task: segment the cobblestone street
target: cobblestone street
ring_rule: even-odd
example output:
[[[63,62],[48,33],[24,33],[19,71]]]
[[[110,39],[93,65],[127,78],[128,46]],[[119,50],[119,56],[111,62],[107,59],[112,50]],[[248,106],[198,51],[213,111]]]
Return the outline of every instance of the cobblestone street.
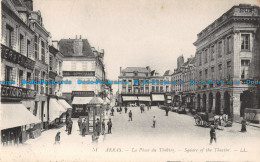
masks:
[[[72,121],[74,122],[71,136],[67,135],[64,127],[57,129],[51,129],[44,132],[42,134],[39,138],[27,141],[25,144],[16,148],[5,148],[3,152],[12,152],[15,156],[12,158],[22,157],[22,159],[26,159],[26,155],[29,154],[36,159],[40,159],[45,158],[49,160],[74,160],[95,159],[95,157],[102,155],[105,159],[114,156],[124,156],[124,158],[130,158],[133,156],[139,156],[145,160],[146,158],[143,153],[150,152],[154,149],[154,160],[169,160],[173,158],[183,157],[182,155],[196,154],[204,148],[203,155],[211,156],[210,152],[205,152],[207,148],[212,149],[212,153],[219,155],[220,156],[214,156],[215,160],[220,160],[224,155],[226,158],[234,156],[237,153],[241,154],[246,159],[247,153],[242,151],[248,151],[251,155],[259,153],[259,137],[260,133],[259,128],[248,126],[248,133],[240,133],[240,124],[234,123],[232,127],[226,128],[223,130],[217,130],[217,144],[209,145],[209,128],[205,128],[196,126],[193,118],[187,115],[170,112],[168,117],[166,116],[164,111],[157,107],[152,107],[152,109],[141,114],[139,107],[132,107],[127,110],[132,110],[133,114],[133,121],[128,121],[128,114],[115,112],[115,115],[111,117],[113,123],[112,134],[108,134],[99,138],[98,142],[93,142],[90,135],[83,137],[79,135],[79,131],[76,118]],[[55,145],[54,140],[55,134],[59,131],[61,131],[61,143]],[[153,116],[156,116],[156,128],[152,128],[152,120]],[[202,157],[193,156],[193,158],[198,160]],[[163,156],[158,156],[159,154]]]

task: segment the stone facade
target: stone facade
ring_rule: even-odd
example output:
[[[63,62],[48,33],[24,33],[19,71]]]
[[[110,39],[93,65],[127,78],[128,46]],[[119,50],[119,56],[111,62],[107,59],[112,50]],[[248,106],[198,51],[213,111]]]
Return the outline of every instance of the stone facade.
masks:
[[[243,115],[244,110],[248,105],[244,94],[252,85],[245,84],[244,81],[248,79],[253,79],[257,75],[259,75],[259,68],[255,68],[256,64],[254,57],[259,56],[259,49],[256,44],[258,41],[256,35],[259,31],[259,18],[260,12],[259,7],[248,5],[241,5],[233,7],[214,22],[198,34],[198,38],[194,44],[196,47],[196,80],[198,81],[202,80],[227,81],[235,81],[242,84],[205,84],[197,85],[196,90],[196,107],[198,111],[203,111],[212,112],[216,114],[228,114],[231,119],[240,120]]]

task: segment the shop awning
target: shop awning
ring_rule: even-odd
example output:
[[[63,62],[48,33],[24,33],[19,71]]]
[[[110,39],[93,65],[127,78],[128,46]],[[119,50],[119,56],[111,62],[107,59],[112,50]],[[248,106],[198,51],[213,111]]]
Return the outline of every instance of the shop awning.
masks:
[[[59,99],[58,101],[67,111],[67,109],[71,109],[72,107],[63,99]]]
[[[165,101],[165,99],[164,94],[152,94],[152,101]]]
[[[16,127],[20,126],[25,125],[36,123],[40,123],[41,121],[36,117],[21,103],[2,103],[0,106],[0,128],[1,130],[4,129]]]
[[[49,119],[50,121],[54,121],[55,119],[60,117],[63,113],[67,111],[67,109],[66,109],[60,104],[59,104],[57,100],[53,98],[51,98],[49,104]]]
[[[151,101],[150,96],[138,96],[139,101]]]
[[[72,104],[88,104],[93,97],[74,97],[73,100]]]
[[[137,96],[122,96],[124,102],[125,101],[138,101],[138,100]]]

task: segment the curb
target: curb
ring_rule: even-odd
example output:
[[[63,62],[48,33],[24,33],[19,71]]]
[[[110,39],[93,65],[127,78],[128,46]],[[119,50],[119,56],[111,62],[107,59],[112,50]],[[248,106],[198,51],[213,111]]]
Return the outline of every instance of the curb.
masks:
[[[260,128],[260,125],[254,125],[253,123],[253,125],[250,123],[247,125],[250,126],[257,128]],[[236,121],[235,123],[242,124],[240,122]]]

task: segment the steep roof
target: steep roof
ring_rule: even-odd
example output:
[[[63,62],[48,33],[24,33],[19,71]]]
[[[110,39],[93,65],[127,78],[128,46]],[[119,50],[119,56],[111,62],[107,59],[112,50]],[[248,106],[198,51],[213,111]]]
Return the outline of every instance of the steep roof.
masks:
[[[143,67],[128,67],[124,69],[123,68],[122,72],[128,72],[129,73],[137,71],[138,72],[145,73],[149,73],[149,70],[147,68]]]
[[[170,70],[166,70],[164,74],[164,76],[169,75],[173,74],[172,73],[172,71]]]
[[[59,42],[59,49],[62,54],[66,57],[76,56],[80,56],[95,57],[95,56],[87,39],[61,39]],[[80,52],[81,50],[82,52],[82,53]]]

